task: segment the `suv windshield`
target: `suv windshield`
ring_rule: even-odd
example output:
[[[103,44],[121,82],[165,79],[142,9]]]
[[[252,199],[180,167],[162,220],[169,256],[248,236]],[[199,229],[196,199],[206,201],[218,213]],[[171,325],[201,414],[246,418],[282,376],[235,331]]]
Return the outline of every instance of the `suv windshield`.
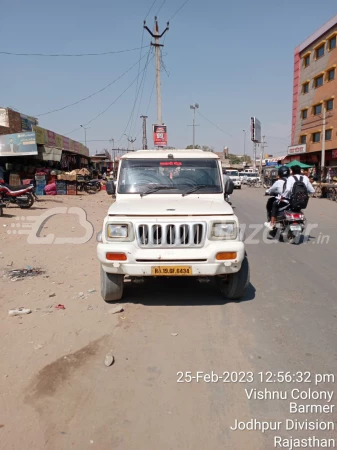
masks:
[[[198,194],[222,193],[222,186],[217,161],[213,159],[130,159],[128,160],[122,160],[119,178],[118,189],[118,193],[123,194],[143,194],[147,191],[152,194],[182,194],[194,188],[201,188],[195,191]]]
[[[227,175],[230,176],[237,176],[235,177],[239,176],[238,171],[234,170],[230,171],[227,171]]]

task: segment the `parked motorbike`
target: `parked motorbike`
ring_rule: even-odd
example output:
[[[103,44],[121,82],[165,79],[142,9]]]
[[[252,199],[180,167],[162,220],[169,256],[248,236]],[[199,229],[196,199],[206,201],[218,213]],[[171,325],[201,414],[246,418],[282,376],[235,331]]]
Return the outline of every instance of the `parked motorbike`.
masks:
[[[11,203],[18,205],[22,209],[26,209],[31,208],[34,203],[34,199],[38,199],[35,193],[35,189],[34,185],[28,185],[12,186],[5,183],[3,179],[0,179],[0,203],[4,204],[7,208]]]
[[[306,220],[305,216],[303,211],[295,211],[291,210],[290,205],[279,212],[276,221],[276,227],[270,233],[271,236],[275,237],[277,236],[284,242],[299,244],[301,235],[303,234],[305,228]],[[267,191],[265,195],[269,195]]]
[[[85,181],[78,183],[78,191],[81,192],[85,191],[86,192],[90,194],[93,194],[99,192],[101,189],[101,184],[99,180],[95,179],[89,181]]]

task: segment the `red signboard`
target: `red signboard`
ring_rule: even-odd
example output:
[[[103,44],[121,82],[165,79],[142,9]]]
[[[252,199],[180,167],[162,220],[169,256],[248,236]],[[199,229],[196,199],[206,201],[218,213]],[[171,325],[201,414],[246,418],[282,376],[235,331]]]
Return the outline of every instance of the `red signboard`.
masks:
[[[166,125],[153,125],[153,134],[154,146],[159,147],[166,147],[167,145],[167,129]]]
[[[70,148],[70,144],[69,140],[70,142],[69,138],[63,137],[62,138],[63,142],[63,146],[64,150],[69,150]]]
[[[56,146],[56,137],[55,133],[49,130],[47,130],[48,144],[51,146]]]
[[[297,145],[288,147],[288,155],[301,154],[306,153],[306,144],[302,144],[304,145]]]
[[[332,159],[337,159],[337,150],[333,150],[332,153]]]
[[[74,151],[75,153],[79,153],[79,143],[75,141],[74,142]]]

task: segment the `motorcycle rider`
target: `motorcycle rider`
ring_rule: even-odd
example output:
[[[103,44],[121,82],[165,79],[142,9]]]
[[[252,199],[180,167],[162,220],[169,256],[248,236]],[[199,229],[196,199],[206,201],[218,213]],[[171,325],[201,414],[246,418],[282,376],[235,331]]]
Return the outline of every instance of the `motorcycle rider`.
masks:
[[[311,194],[315,193],[315,190],[310,182],[308,177],[306,175],[302,175],[300,166],[296,165],[295,164],[292,168],[292,176],[289,176],[283,195],[283,197],[288,198],[290,198],[293,186],[295,182],[301,180],[305,185],[309,194]]]
[[[278,179],[266,192],[267,195],[272,195],[273,197],[269,198],[266,205],[268,221],[263,224],[270,230],[274,229],[276,223],[276,219],[279,211],[287,207],[290,202],[286,199],[282,198],[283,193],[285,189],[285,184],[290,174],[290,169],[285,166],[280,166],[278,170]]]

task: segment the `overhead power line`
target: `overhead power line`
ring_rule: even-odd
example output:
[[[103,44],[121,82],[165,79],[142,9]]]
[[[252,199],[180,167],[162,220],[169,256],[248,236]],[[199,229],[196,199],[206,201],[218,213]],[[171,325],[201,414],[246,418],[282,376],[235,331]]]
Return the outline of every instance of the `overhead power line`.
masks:
[[[144,20],[146,20],[151,11],[157,0],[154,0],[146,15]]]
[[[145,54],[134,64],[122,74],[102,88],[86,97],[79,100],[70,104],[68,104],[60,108],[55,109],[47,112],[35,115],[37,117],[48,115],[52,113],[61,111],[72,106],[74,106],[98,94],[104,91],[105,90],[124,76],[134,68],[147,54]]]
[[[163,0],[163,1],[156,14],[157,17],[159,14],[159,13],[163,7],[167,0]]]
[[[178,9],[171,17],[169,20],[169,22],[176,16],[185,5],[187,3],[188,3],[189,0],[185,0],[185,1]]]
[[[106,108],[97,115],[92,119],[85,124],[86,125],[90,124],[91,123],[101,116],[103,114],[120,99],[124,94],[126,92],[135,84],[139,76],[146,70],[147,66],[151,60],[153,59],[153,56],[150,60],[150,61],[148,59],[147,62],[145,66],[140,73],[116,99],[111,103],[109,104],[107,108]]]
[[[208,119],[202,114],[201,114],[199,110],[197,110],[197,113],[202,117],[208,122],[216,128],[225,134],[232,137],[232,135],[228,133]]]
[[[49,57],[75,57],[96,56],[100,56],[107,55],[116,54],[134,51],[139,50],[142,48],[148,48],[149,46],[148,44],[147,46],[128,49],[116,51],[112,51],[97,53],[93,53],[71,54],[55,54],[33,53],[18,53],[12,52],[0,51],[0,54],[10,55],[17,56],[28,56]]]

